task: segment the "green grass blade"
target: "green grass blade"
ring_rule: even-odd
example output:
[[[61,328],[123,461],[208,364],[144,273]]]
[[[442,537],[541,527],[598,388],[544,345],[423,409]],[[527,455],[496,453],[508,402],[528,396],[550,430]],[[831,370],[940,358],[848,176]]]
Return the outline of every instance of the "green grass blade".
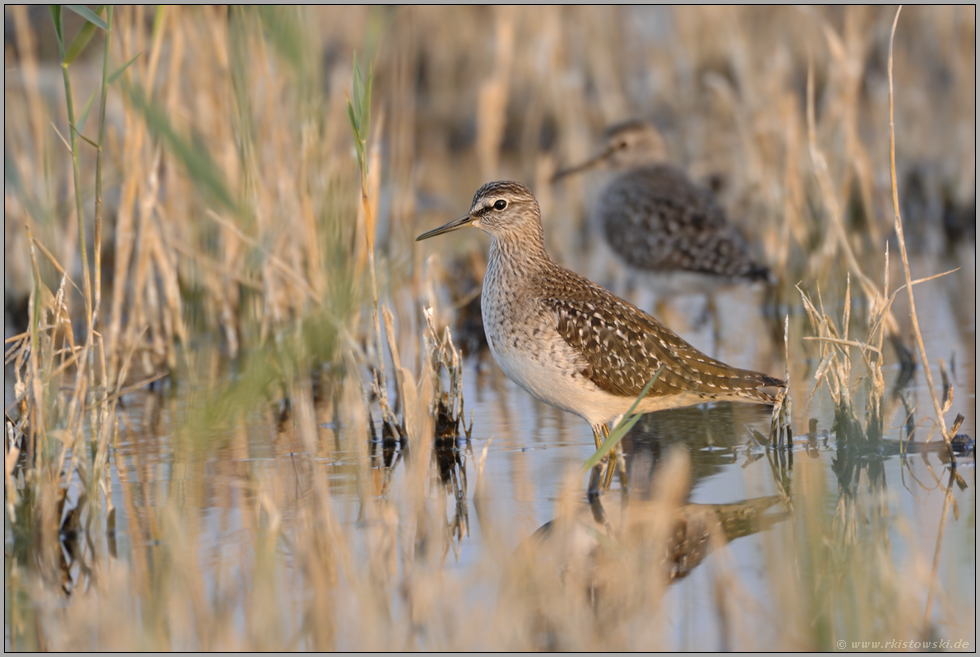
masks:
[[[72,41],[66,51],[62,60],[63,65],[69,65],[74,62],[89,43],[97,28],[93,23],[86,22],[81,28]]]
[[[358,124],[357,119],[353,105],[351,100],[348,96],[347,101],[348,113],[352,128],[355,135],[355,139],[359,144],[358,129]]]
[[[357,119],[355,113],[352,103],[348,96],[348,112],[355,139],[355,144],[359,167],[363,172],[364,164],[364,156],[362,144],[358,131]]]
[[[159,31],[163,28],[167,6],[162,4],[158,4],[154,16],[153,26],[151,30],[151,42],[157,39]]]
[[[354,133],[359,166],[363,176],[367,173],[366,148],[370,119],[370,109],[373,66],[369,67],[369,72],[366,86],[362,77],[355,52],[353,56],[353,99],[348,95],[348,111]]]
[[[598,450],[584,463],[584,469],[587,470],[593,467],[610,452],[638,421],[642,417],[642,413],[634,413],[639,404],[660,376],[663,370],[663,364],[644,387],[633,404]]]
[[[83,140],[85,142],[92,146],[93,148],[98,149],[100,145],[93,140],[86,137],[76,128],[75,131],[76,136]]]
[[[142,53],[144,52],[140,51],[124,64],[108,76],[107,81],[107,85],[110,85],[116,81],[125,71]]]
[[[63,25],[62,18],[62,10],[60,5],[49,5],[49,8],[54,26],[56,38],[58,43],[59,50],[59,54],[64,55]]]
[[[303,78],[306,54],[310,51],[298,12],[303,9],[292,7],[288,9],[270,6],[259,6],[257,12],[267,37],[277,51],[289,64],[298,77]]]
[[[357,118],[359,128],[363,110],[361,102],[362,100],[362,81],[358,64],[356,51],[353,56],[353,84],[354,106],[354,113]]]
[[[636,414],[630,416],[619,423],[615,429],[595,453],[584,464],[583,469],[589,470],[601,461],[639,420],[643,414]]]
[[[76,131],[80,136],[83,131],[96,95],[100,91],[99,87],[93,90],[93,91],[88,100],[82,109],[76,121],[75,128]]]
[[[369,137],[369,130],[373,72],[373,62],[369,67],[367,83],[363,90],[361,122],[361,128],[360,135],[365,145]]]
[[[195,185],[211,195],[213,199],[230,211],[238,213],[239,209],[217,166],[206,152],[190,140],[178,134],[162,109],[150,103],[140,87],[126,84],[126,89],[133,105],[143,114],[148,126],[155,135],[162,139],[183,164]]]
[[[72,11],[85,19],[88,23],[96,26],[104,30],[108,30],[108,26],[98,14],[102,11],[104,5],[99,7],[95,12],[83,5],[64,5],[64,7]]]
[[[93,147],[98,150],[99,146],[97,143],[81,134],[80,130],[76,128],[73,124],[72,126],[75,136],[76,136]]]

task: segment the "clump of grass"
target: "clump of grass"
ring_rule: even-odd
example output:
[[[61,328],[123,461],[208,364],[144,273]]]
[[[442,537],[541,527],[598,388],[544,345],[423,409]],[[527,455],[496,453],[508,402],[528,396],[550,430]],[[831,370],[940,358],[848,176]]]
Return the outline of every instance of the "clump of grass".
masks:
[[[424,338],[427,359],[432,369],[434,385],[431,412],[436,419],[436,433],[441,436],[458,436],[465,433],[468,437],[472,430],[472,425],[467,429],[465,422],[465,411],[462,387],[462,359],[454,344],[449,326],[444,328],[441,338],[434,324],[432,308],[425,308],[423,312],[426,324]],[[445,390],[442,376],[444,371],[449,380]]]
[[[814,374],[815,385],[811,394],[810,401],[823,384],[829,392],[834,405],[834,416],[833,429],[840,444],[846,446],[867,446],[872,449],[876,448],[882,434],[882,413],[881,402],[884,391],[884,382],[881,373],[881,333],[883,322],[872,322],[871,340],[866,344],[849,338],[851,305],[850,284],[848,279],[843,306],[840,328],[824,310],[821,299],[819,308],[804,291],[800,291],[806,311],[817,334],[813,339],[818,342],[819,363]],[[851,372],[852,364],[849,351],[853,348],[859,349],[868,373],[865,387],[868,403],[864,424],[858,419],[854,406],[851,387]]]
[[[905,285],[889,297],[888,290],[888,250],[886,245],[884,257],[884,284],[882,292],[857,269],[863,288],[871,303],[867,343],[849,339],[851,303],[850,280],[848,275],[840,329],[824,311],[822,301],[819,310],[809,296],[800,290],[806,311],[817,334],[814,339],[821,343],[819,349],[820,363],[814,376],[816,384],[825,383],[835,406],[834,429],[840,442],[846,445],[866,444],[875,449],[879,443],[883,432],[885,386],[882,371],[884,335],[895,333],[895,319],[891,310],[896,294],[903,289],[907,290],[913,329],[920,358],[924,365],[938,424],[946,444],[948,459],[956,462],[945,426],[944,415],[950,408],[948,395],[945,407],[940,404],[934,388],[916,315],[912,286],[932,279],[913,281],[910,274],[898,202],[895,154],[892,77],[891,72],[893,40],[900,9],[892,25],[892,35],[889,47],[889,89],[891,176],[894,207],[896,236],[902,255],[905,278]],[[867,402],[864,424],[857,419],[850,393],[851,360],[847,351],[854,347],[859,348],[867,373],[865,390]],[[836,222],[841,241],[846,247],[847,241],[842,227]],[[855,267],[854,256],[845,248],[850,264]],[[904,349],[896,347],[901,358]]]
[[[5,476],[10,520],[47,532],[70,521],[63,509],[73,478],[77,476],[81,489],[80,498],[108,496],[112,483],[107,470],[108,446],[113,434],[112,412],[123,385],[118,381],[111,397],[100,318],[101,287],[99,250],[95,249],[94,288],[88,258],[81,163],[83,148],[95,150],[95,198],[94,235],[100,240],[102,229],[102,158],[105,135],[107,87],[127,65],[111,75],[108,69],[114,9],[100,7],[97,13],[83,7],[70,7],[85,20],[70,43],[65,37],[61,5],[50,8],[65,93],[69,137],[64,144],[69,148],[81,266],[81,289],[55,256],[27,230],[30,252],[32,285],[28,309],[28,331],[6,341],[12,346],[5,354],[5,364],[13,364],[15,398],[20,418],[4,423],[9,434]],[[92,93],[87,103],[76,114],[70,69],[100,29],[104,36],[101,84]],[[84,303],[82,343],[76,344],[70,304],[72,290],[79,293]],[[100,90],[98,142],[84,136],[83,132],[95,98]],[[56,293],[52,293],[42,278],[38,250],[61,277]],[[38,209],[22,179],[13,175],[13,190],[31,209]],[[58,497],[58,514],[51,518],[49,501],[52,494]],[[86,438],[86,414],[92,439]],[[27,497],[18,501],[17,490]],[[74,383],[66,384],[73,374]]]

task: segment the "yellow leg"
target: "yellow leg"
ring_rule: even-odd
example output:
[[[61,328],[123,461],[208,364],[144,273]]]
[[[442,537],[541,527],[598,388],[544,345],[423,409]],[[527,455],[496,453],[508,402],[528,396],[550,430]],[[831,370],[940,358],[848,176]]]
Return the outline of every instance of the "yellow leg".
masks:
[[[616,470],[614,461],[611,460],[605,464],[605,469],[603,479],[603,484],[602,488],[606,490],[610,489],[613,481],[614,474]]]
[[[622,486],[625,491],[628,487],[628,481],[626,472],[625,459],[621,444],[617,444],[612,453],[605,460],[605,469],[602,475],[602,489],[609,489],[616,472],[619,472]],[[608,426],[604,424],[597,430],[593,427],[594,438],[597,450],[601,447],[604,442],[609,438],[610,432]],[[594,472],[593,477],[593,482],[590,483],[590,493],[595,486],[595,479],[599,473]]]
[[[614,472],[615,472],[615,453],[607,455],[602,488],[607,491],[611,486]],[[609,430],[607,425],[603,425],[601,428],[603,444],[609,437]]]

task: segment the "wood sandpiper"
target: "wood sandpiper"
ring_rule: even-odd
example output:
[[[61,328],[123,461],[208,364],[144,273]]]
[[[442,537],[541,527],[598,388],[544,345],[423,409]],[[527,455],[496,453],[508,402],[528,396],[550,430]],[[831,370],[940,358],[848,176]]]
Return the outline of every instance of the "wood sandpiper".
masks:
[[[584,418],[592,426],[597,448],[608,433],[608,424],[623,415],[662,365],[663,371],[637,408],[644,413],[714,401],[773,402],[775,398],[760,388],[783,386],[785,382],[761,373],[733,368],[698,351],[656,319],[585,278],[554,263],[546,252],[539,205],[527,187],[515,182],[491,182],[478,189],[468,214],[417,237],[418,241],[472,225],[492,236],[488,265],[482,289],[482,312],[488,345],[498,365],[510,379],[539,400]]]
[[[769,270],[752,259],[745,239],[728,221],[724,211],[708,190],[694,183],[680,170],[664,162],[666,151],[663,139],[656,127],[645,121],[633,120],[606,129],[602,150],[586,163],[564,169],[555,174],[553,182],[570,174],[601,168],[621,172],[603,188],[596,206],[596,218],[610,247],[634,270],[670,276],[669,285],[676,290],[677,286],[707,292],[719,283],[734,281],[765,281],[769,279]]]

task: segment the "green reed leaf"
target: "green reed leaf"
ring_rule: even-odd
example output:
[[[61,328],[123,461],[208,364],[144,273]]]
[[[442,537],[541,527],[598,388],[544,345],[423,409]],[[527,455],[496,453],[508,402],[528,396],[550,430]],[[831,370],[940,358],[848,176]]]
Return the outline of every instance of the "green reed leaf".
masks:
[[[665,366],[661,366],[641,391],[634,403],[592,457],[587,460],[584,466],[585,470],[591,469],[615,447],[644,414],[634,413],[638,405],[648,393],[652,386],[660,376]]]
[[[107,84],[110,85],[116,81],[125,71],[143,52],[139,52],[124,64],[108,76],[107,80]]]
[[[97,10],[94,12],[85,5],[64,5],[64,7],[72,11],[85,19],[90,24],[92,24],[104,30],[108,30],[108,26],[102,18],[98,15],[105,6],[99,6]]]
[[[161,108],[149,101],[141,87],[133,85],[126,85],[126,90],[133,104],[143,115],[151,131],[165,142],[171,151],[182,163],[190,175],[190,179],[201,189],[211,195],[213,199],[229,210],[237,213],[239,209],[218,167],[206,151],[192,141],[179,134]]]

